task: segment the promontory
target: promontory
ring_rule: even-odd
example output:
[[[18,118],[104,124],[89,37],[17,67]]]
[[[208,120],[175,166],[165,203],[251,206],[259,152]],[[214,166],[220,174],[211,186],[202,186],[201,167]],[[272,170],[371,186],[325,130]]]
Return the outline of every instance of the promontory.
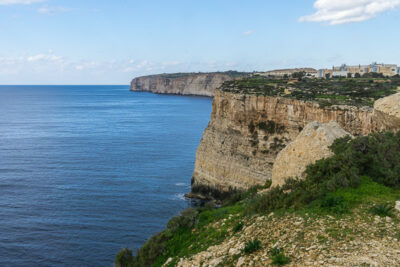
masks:
[[[143,91],[162,94],[193,95],[212,97],[216,88],[220,87],[225,81],[229,81],[245,77],[249,75],[248,73],[232,71],[225,72],[195,73],[186,73],[164,74],[145,76],[134,78],[131,83],[131,91]]]

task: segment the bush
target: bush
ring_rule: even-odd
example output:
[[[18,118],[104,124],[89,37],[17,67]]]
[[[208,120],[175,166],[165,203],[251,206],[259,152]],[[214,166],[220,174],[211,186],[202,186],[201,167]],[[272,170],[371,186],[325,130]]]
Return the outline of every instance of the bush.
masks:
[[[338,197],[334,196],[332,197],[326,197],[326,198],[322,200],[320,207],[324,208],[334,213],[341,214],[349,212],[349,209],[348,204],[343,197],[339,196]]]
[[[238,222],[233,228],[233,230],[235,233],[240,231],[242,230],[244,225],[243,222]]]
[[[197,210],[193,208],[189,208],[187,209],[181,213],[181,216],[178,216],[174,217],[168,222],[167,227],[171,232],[175,232],[180,229],[183,228],[192,228],[197,224],[198,220],[198,214],[199,214]]]
[[[260,249],[261,247],[261,241],[257,240],[259,239],[253,239],[255,240],[246,242],[245,246],[243,250],[246,254],[249,254],[254,252]]]
[[[116,256],[115,261],[115,266],[118,267],[132,267],[133,265],[133,256],[132,251],[127,248],[124,248],[123,250],[122,248]]]
[[[383,132],[353,139],[346,137],[335,140],[331,148],[334,153],[332,157],[320,160],[306,168],[306,179],[302,180],[293,178],[289,178],[283,186],[273,188],[263,195],[256,196],[249,201],[247,209],[249,213],[255,213],[270,212],[278,209],[293,208],[298,209],[318,199],[324,199],[328,193],[333,192],[341,188],[357,188],[361,183],[361,176],[368,176],[375,182],[389,187],[400,188],[400,131],[396,134],[389,132]],[[339,199],[334,200],[332,199],[326,202],[327,207],[339,213],[346,212],[347,207],[343,201],[341,204]],[[329,205],[337,205],[334,207]]]
[[[372,213],[381,217],[392,217],[393,215],[393,213],[392,213],[394,209],[393,207],[387,204],[377,204],[379,205],[374,206],[370,209],[371,213]]]
[[[257,185],[252,187],[246,191],[238,191],[234,193],[228,198],[224,201],[223,206],[228,206],[233,205],[245,199],[251,198],[257,195],[257,193],[261,190],[267,189],[271,187],[272,183],[272,180],[267,180],[264,185]]]
[[[287,264],[290,263],[290,259],[286,256],[285,255],[282,248],[274,247],[268,252],[271,254],[272,264],[275,265],[282,266]]]
[[[264,189],[269,189],[271,187],[272,183],[272,179],[270,179],[266,181],[264,185]]]
[[[257,125],[259,129],[264,131],[270,134],[278,133],[279,134],[283,133],[285,129],[285,126],[280,124],[276,123],[273,121],[268,120],[267,122],[261,122]]]
[[[275,265],[282,266],[287,264],[290,263],[290,259],[282,253],[280,253],[274,256],[272,256],[272,264]]]
[[[164,231],[150,238],[137,252],[135,258],[134,256],[133,265],[135,267],[148,267],[152,266],[159,256],[160,256],[166,251],[167,247],[167,242],[173,236],[168,231]]]

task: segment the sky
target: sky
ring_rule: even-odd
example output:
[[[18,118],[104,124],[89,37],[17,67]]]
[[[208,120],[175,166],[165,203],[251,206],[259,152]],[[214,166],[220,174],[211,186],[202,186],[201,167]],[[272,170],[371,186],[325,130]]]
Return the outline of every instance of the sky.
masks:
[[[280,1],[264,0],[74,0],[0,0],[0,84],[129,84],[132,78],[143,75],[161,73],[223,71],[229,70],[248,71],[263,71],[281,68],[307,67],[322,68],[343,64],[368,64],[374,61],[400,65],[399,45],[400,41],[400,0],[284,0]]]

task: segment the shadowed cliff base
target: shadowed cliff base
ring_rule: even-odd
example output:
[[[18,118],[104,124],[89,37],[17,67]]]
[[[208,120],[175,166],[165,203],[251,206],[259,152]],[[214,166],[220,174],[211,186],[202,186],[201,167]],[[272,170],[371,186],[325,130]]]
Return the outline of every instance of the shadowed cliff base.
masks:
[[[220,187],[216,187],[205,185],[197,184],[199,185],[193,185],[190,193],[186,194],[185,197],[190,198],[204,200],[209,200],[214,201],[217,203],[221,203],[225,200],[231,198],[233,195],[238,194],[245,192],[245,191],[230,187],[227,190]]]

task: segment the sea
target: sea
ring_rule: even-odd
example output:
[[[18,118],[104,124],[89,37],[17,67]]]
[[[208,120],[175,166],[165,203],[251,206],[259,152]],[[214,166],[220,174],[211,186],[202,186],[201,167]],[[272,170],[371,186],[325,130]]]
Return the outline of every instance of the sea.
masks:
[[[183,197],[190,189],[190,182],[195,160],[195,153],[210,116],[212,99],[203,97],[163,95],[141,92],[129,92],[129,86],[0,86],[0,266],[112,266],[119,249],[127,247],[135,251],[152,235],[164,229],[168,220],[192,204]]]

